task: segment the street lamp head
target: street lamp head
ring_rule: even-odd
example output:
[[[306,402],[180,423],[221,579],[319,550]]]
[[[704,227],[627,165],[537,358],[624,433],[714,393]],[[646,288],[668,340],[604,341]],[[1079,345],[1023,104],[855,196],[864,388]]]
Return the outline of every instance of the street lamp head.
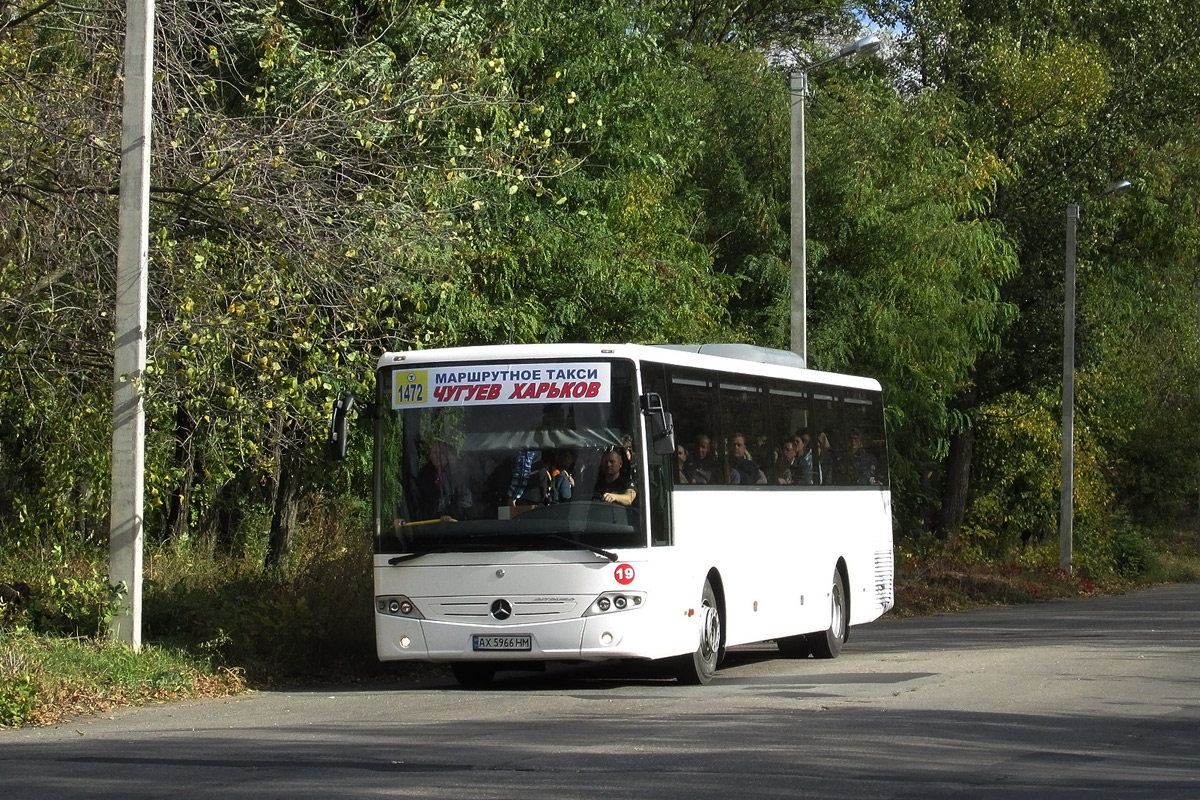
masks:
[[[1103,191],[1103,195],[1116,195],[1123,194],[1130,190],[1132,184],[1127,180],[1121,180],[1108,185]]]
[[[881,42],[878,36],[871,35],[866,37],[861,38],[851,44],[846,46],[839,52],[839,56],[846,57],[856,55],[864,55],[876,52],[881,47]]]

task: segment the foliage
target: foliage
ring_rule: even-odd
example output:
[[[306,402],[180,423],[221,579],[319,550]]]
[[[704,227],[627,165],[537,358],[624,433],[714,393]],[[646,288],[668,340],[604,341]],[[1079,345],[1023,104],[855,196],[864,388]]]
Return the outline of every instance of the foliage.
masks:
[[[1126,527],[1119,530],[1113,538],[1111,557],[1114,569],[1120,577],[1128,579],[1138,578],[1147,572],[1152,566],[1155,556],[1151,543],[1139,531]]]
[[[976,484],[970,515],[973,522],[964,536],[990,558],[1004,558],[1031,543],[1057,540],[1057,527],[1060,439],[1058,421],[1053,412],[1055,398],[1045,395],[1034,398],[1011,392],[980,411],[976,431],[981,455],[977,463],[979,478]]]
[[[827,2],[644,3],[520,0],[308,3],[291,0],[160,0],[157,20],[147,373],[146,530],[151,552],[223,565],[211,575],[159,574],[146,592],[158,631],[201,636],[215,656],[238,662],[255,630],[271,630],[271,670],[338,631],[332,606],[302,586],[314,564],[349,575],[360,552],[317,552],[307,515],[316,507],[352,507],[366,496],[369,455],[360,436],[346,465],[332,470],[321,458],[326,415],[337,389],[368,394],[374,361],[385,350],[488,342],[745,340],[778,347],[788,342],[788,68],[821,59],[857,33],[864,13],[889,33],[882,57],[829,64],[813,82],[808,129],[810,356],[815,366],[878,376],[886,387],[898,529],[915,537],[947,490],[974,476],[963,548],[980,557],[1053,565],[1065,205],[1083,206],[1078,245],[1077,559],[1091,576],[1144,569],[1133,532],[1177,519],[1194,497],[1200,434],[1200,352],[1194,318],[1200,248],[1200,57],[1193,46],[1197,1],[923,3],[871,0],[853,8]],[[120,154],[122,5],[112,0],[50,5],[16,0],[0,22],[0,372],[0,564],[33,589],[29,603],[3,611],[9,623],[41,631],[96,633],[112,602],[101,567],[109,500],[114,283]],[[1134,181],[1133,195],[1099,202],[1095,192],[1117,176]],[[187,612],[179,624],[165,610],[172,602]],[[238,608],[238,592],[262,599]]]
[[[13,726],[25,723],[32,719],[34,707],[37,697],[38,689],[28,676],[23,675],[13,680],[0,683],[0,726]]]
[[[185,547],[162,548],[152,552],[146,564],[147,584],[144,601],[144,626],[146,638],[175,643],[203,653],[215,668],[231,668],[258,684],[331,671],[374,662],[370,573],[370,547],[364,508],[352,507],[320,493],[307,494],[288,571],[261,571],[254,553],[235,558],[214,550],[209,542],[196,541]]]
[[[1200,227],[1180,224],[1175,214],[1182,212],[1196,219],[1200,211],[1200,196],[1191,188],[1200,177],[1200,143],[1178,141],[1138,159],[1142,180],[1139,192],[1096,209],[1090,228],[1114,243],[1081,266],[1081,317],[1086,335],[1083,355],[1087,372],[1079,413],[1110,455],[1113,491],[1135,521],[1145,524],[1174,519],[1194,493],[1198,474],[1195,454],[1200,447],[1200,418],[1196,388],[1200,383],[1200,342],[1196,334],[1197,277],[1200,273]]]
[[[733,280],[715,273],[706,247],[688,237],[697,205],[682,188],[699,148],[687,95],[678,88],[687,70],[667,58],[650,32],[634,35],[622,6],[598,2],[582,16],[576,4],[372,4],[350,8],[214,1],[158,4],[160,46],[154,140],[149,353],[146,375],[148,529],[159,538],[215,533],[227,549],[235,546],[243,511],[270,515],[272,534],[265,558],[276,565],[287,557],[297,499],[318,472],[323,422],[336,389],[365,390],[375,355],[385,349],[485,341],[577,339],[694,340],[722,337]],[[12,535],[35,546],[73,531],[102,529],[107,490],[107,433],[110,283],[96,280],[115,251],[115,202],[86,188],[116,184],[118,119],[114,116],[119,12],[81,21],[73,10],[47,6],[0,42],[13,66],[0,87],[11,101],[0,134],[23,144],[0,167],[0,225],[7,235],[0,256],[0,333],[17,392],[1,392],[0,510]],[[81,117],[46,116],[71,106]],[[29,150],[49,134],[53,147]],[[52,58],[59,46],[73,57]]]
[[[1020,270],[1001,286],[1001,299],[1019,310],[1015,321],[1002,332],[1002,348],[983,355],[974,366],[975,380],[956,402],[969,419],[1014,391],[1030,397],[1058,390],[1062,332],[1064,209],[1070,202],[1084,207],[1079,233],[1078,430],[1099,459],[1083,478],[1105,483],[1103,505],[1143,520],[1165,521],[1178,514],[1187,475],[1195,475],[1195,356],[1194,307],[1195,246],[1181,246],[1195,235],[1195,192],[1174,182],[1193,173],[1197,141],[1193,121],[1200,104],[1200,61],[1190,46],[1198,6],[1192,1],[1162,6],[1131,0],[1088,6],[1057,0],[1042,3],[930,4],[885,1],[864,4],[869,16],[894,31],[896,75],[908,91],[931,91],[963,102],[955,117],[968,138],[999,158],[1008,170],[998,183],[994,201],[979,217],[1001,224],[1015,251]],[[948,464],[946,475],[976,477],[985,493],[1014,475],[989,471],[1003,461],[985,452],[985,441],[971,470]],[[1134,182],[1131,197],[1100,202],[1095,195],[1118,177]],[[976,519],[975,529],[988,529],[991,519]]]
[[[727,303],[736,338],[745,337],[761,345],[786,349],[789,345],[790,283],[788,209],[789,144],[786,127],[788,95],[777,71],[769,68],[761,54],[727,48],[698,46],[689,51],[688,60],[696,77],[692,99],[696,112],[696,123],[703,132],[704,147],[691,175],[691,191],[700,205],[695,236],[713,255],[713,267],[737,288]]]
[[[688,96],[678,88],[692,79],[688,71],[669,61],[651,35],[630,27],[619,6],[598,4],[585,16],[575,3],[533,3],[492,9],[508,22],[512,15],[533,17],[518,29],[492,23],[506,34],[493,42],[533,118],[506,121],[517,135],[535,137],[573,169],[550,181],[524,175],[497,185],[475,178],[468,187],[477,198],[461,222],[470,232],[456,252],[469,271],[457,280],[430,284],[418,307],[428,341],[452,344],[505,341],[602,340],[692,340],[709,336],[722,325],[731,282],[712,274],[710,254],[687,235],[696,210],[692,201],[678,192],[699,147]]]
[[[1123,526],[1108,538],[1122,544],[1112,550],[1114,556],[1128,548],[1130,558],[1124,574],[1111,566],[1096,570],[1079,568],[1069,575],[1058,569],[1058,540],[1034,542],[1017,556],[985,557],[981,548],[964,537],[950,543],[931,536],[902,540],[896,547],[897,606],[890,614],[908,616],[965,609],[982,605],[1030,603],[1084,596],[1121,593],[1135,588],[1166,582],[1195,580],[1200,574],[1200,560],[1195,549],[1195,529],[1162,528],[1139,531]],[[1141,572],[1133,571],[1134,565],[1145,565]]]
[[[118,597],[111,589],[104,571],[106,552],[97,548],[66,548],[56,545],[47,551],[33,551],[33,556],[16,552],[0,553],[0,575],[8,576],[7,596],[0,600],[0,626],[42,634],[66,636],[99,636],[103,634],[115,610]]]
[[[655,11],[663,26],[665,39],[693,44],[711,44],[732,45],[773,53],[798,50],[813,42],[829,36],[850,37],[857,31],[860,24],[846,5],[828,0],[810,0],[802,5],[784,0],[740,0],[736,3],[707,0],[661,0],[641,5]]]
[[[824,243],[823,254],[810,264],[811,361],[819,368],[876,375],[886,387],[893,449],[893,483],[906,518],[920,518],[919,482],[945,456],[949,435],[968,423],[951,410],[953,397],[970,386],[976,361],[998,347],[1000,331],[1013,319],[1013,308],[1001,300],[998,287],[1016,270],[1015,255],[1000,226],[981,218],[988,208],[988,200],[1008,171],[987,149],[971,143],[956,123],[956,106],[927,93],[901,100],[877,84],[866,91],[830,83],[814,104],[813,131],[823,144],[811,161],[812,237]]]

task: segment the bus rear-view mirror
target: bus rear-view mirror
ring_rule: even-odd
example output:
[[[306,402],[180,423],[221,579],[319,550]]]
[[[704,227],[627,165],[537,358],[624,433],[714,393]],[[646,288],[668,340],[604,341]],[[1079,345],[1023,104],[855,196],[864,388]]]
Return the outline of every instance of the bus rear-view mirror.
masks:
[[[355,405],[355,398],[349,392],[339,392],[334,402],[328,442],[329,451],[332,458],[336,460],[345,459],[347,447],[348,415]]]
[[[658,455],[665,455],[673,453],[675,449],[672,415],[666,412],[659,394],[652,392],[642,396],[642,409],[648,418],[653,452]]]

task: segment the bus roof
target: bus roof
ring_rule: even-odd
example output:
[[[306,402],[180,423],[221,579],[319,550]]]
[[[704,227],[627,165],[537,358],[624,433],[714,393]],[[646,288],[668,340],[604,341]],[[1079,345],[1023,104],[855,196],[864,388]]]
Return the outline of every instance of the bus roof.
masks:
[[[380,357],[377,365],[379,369],[405,364],[506,362],[538,359],[625,358],[640,362],[666,363],[691,368],[729,371],[792,380],[803,380],[878,391],[881,387],[878,381],[871,378],[806,369],[803,358],[792,352],[739,343],[674,344],[655,345],[598,343],[564,343],[536,344],[488,345],[387,352]]]

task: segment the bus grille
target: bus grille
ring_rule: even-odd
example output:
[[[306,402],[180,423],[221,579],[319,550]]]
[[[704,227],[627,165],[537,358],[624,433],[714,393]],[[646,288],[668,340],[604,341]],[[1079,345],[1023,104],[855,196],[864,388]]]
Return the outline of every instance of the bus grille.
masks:
[[[886,611],[894,605],[894,576],[893,553],[890,549],[885,551],[876,551],[875,556],[875,582],[877,601],[881,610]]]
[[[418,605],[426,619],[448,621],[475,622],[493,624],[525,624],[556,619],[577,617],[581,612],[581,602],[575,598],[565,597],[546,598],[534,596],[482,597],[427,598],[419,601]],[[492,604],[499,599],[506,599],[512,608],[511,616],[501,621],[491,615]]]

